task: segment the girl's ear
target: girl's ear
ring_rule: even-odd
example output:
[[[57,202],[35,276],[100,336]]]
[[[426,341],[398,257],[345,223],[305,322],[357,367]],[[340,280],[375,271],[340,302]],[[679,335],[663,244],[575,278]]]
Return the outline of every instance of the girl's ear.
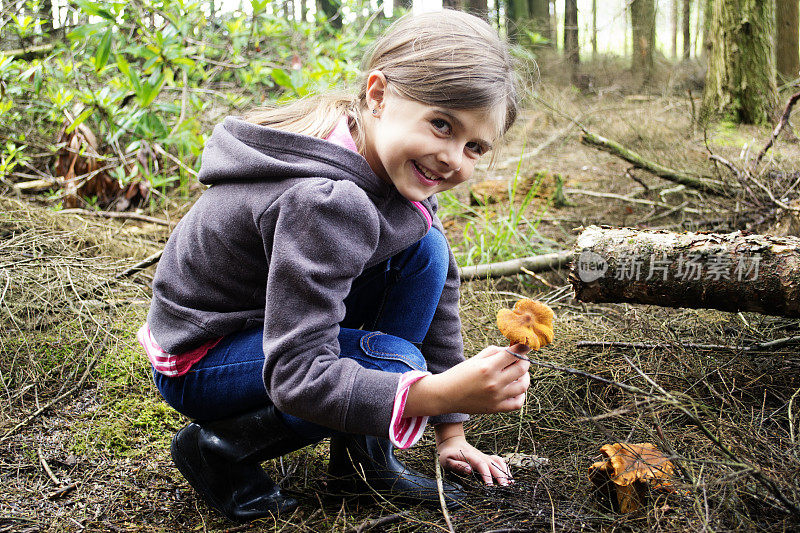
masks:
[[[386,77],[380,70],[374,70],[368,75],[366,93],[366,102],[373,115],[378,115],[384,103],[388,89]]]

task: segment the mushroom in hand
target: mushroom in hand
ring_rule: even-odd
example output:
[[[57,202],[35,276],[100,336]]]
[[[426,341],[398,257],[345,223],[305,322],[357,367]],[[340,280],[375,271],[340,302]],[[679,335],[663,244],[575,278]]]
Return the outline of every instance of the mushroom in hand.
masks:
[[[497,325],[503,335],[510,341],[511,345],[518,344],[526,345],[533,350],[537,350],[551,343],[554,337],[553,326],[554,312],[544,303],[527,299],[517,301],[513,309],[501,309],[497,314]]]

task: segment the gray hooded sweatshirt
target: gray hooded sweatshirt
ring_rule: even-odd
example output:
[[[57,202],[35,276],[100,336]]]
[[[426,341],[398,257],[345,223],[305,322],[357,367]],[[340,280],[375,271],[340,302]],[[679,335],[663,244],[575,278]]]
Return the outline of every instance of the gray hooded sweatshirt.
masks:
[[[341,431],[387,437],[399,375],[365,368],[352,359],[339,358],[338,328],[345,315],[344,301],[354,280],[362,271],[395,255],[421,239],[429,229],[423,213],[392,186],[375,175],[362,155],[327,141],[228,118],[216,127],[203,152],[199,181],[210,186],[177,225],[166,246],[155,275],[148,325],[157,343],[168,353],[182,354],[212,339],[263,324],[263,378],[268,395],[280,411]],[[447,280],[429,331],[420,348],[432,373],[439,373],[464,360],[458,304],[459,278],[452,252]],[[421,203],[433,218],[433,229],[444,232],[436,214],[437,203],[434,197]],[[432,423],[463,421],[469,417],[461,413],[434,417]]]

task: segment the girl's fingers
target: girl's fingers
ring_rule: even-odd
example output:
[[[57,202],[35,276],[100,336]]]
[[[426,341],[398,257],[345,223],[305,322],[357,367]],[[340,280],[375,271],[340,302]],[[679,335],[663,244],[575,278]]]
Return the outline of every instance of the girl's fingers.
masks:
[[[464,474],[468,474],[472,472],[472,468],[469,462],[448,457],[443,461],[443,467],[449,470]]]
[[[494,477],[500,485],[506,485],[513,482],[513,479],[510,473],[510,471],[504,460],[498,456],[491,456],[490,459],[491,470]]]
[[[478,358],[486,358],[491,357],[495,355],[500,352],[504,349],[496,346],[490,345],[485,348],[473,357]]]
[[[508,347],[508,350],[516,354],[520,355],[524,355],[528,354],[531,350],[531,348],[523,344],[515,344]]]
[[[479,474],[481,478],[486,485],[493,485],[493,476],[489,464],[483,461],[479,461],[474,467],[474,471]]]
[[[506,462],[502,458],[496,455],[489,456],[479,452],[476,454],[468,452],[467,453],[461,452],[461,456],[458,458],[451,456],[441,458],[443,467],[449,470],[464,474],[468,474],[474,472],[479,475],[482,481],[489,486],[494,485],[495,479],[499,485],[504,486],[514,482]]]
[[[530,363],[521,360],[515,359],[515,361],[506,366],[500,371],[503,376],[510,381],[514,381],[520,379],[523,375],[527,374],[530,367]]]

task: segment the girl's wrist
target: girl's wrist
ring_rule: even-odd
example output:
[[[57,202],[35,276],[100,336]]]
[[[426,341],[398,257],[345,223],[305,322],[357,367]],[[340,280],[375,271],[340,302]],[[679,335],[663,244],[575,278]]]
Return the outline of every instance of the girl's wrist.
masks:
[[[450,440],[458,438],[465,438],[463,423],[459,422],[454,423],[443,423],[435,426],[435,434],[436,446],[438,447]]]
[[[422,378],[410,386],[409,388],[403,415],[405,417],[428,416],[435,416],[449,412],[446,405],[446,393],[442,393],[442,384],[441,375],[437,374],[432,374]]]

